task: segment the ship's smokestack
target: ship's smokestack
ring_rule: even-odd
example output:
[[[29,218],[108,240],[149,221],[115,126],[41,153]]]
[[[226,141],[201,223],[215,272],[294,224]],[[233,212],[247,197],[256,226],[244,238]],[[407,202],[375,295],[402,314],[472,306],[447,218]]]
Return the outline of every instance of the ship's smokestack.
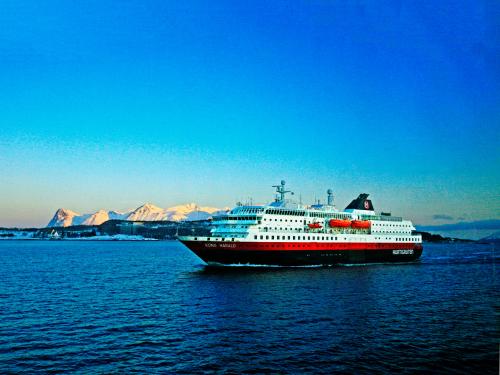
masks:
[[[327,199],[327,203],[329,206],[333,206],[333,193],[332,189],[328,189],[327,192],[328,197]]]

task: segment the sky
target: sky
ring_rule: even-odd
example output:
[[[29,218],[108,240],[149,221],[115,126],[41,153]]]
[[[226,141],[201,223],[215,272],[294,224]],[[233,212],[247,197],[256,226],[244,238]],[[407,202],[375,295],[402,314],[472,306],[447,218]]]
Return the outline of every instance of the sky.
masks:
[[[361,192],[371,193],[375,208],[406,217],[423,226],[500,219],[499,171],[500,87],[500,3],[493,1],[266,1],[89,1],[81,2],[59,1],[3,0],[0,9],[0,226],[45,226],[57,208],[64,207],[83,213],[101,209],[130,210],[150,201],[162,208],[188,202],[218,207],[231,206],[237,201],[269,202],[273,197],[273,188],[282,178],[304,203],[326,198],[326,189],[333,188],[337,207],[342,208]]]

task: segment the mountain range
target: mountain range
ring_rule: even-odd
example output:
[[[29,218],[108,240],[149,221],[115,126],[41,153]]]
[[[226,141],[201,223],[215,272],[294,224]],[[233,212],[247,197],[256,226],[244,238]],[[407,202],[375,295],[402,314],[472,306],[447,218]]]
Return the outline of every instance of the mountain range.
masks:
[[[164,220],[175,221],[182,221],[205,220],[214,215],[228,210],[228,208],[223,209],[211,207],[204,207],[191,203],[176,206],[164,209],[149,203],[141,206],[131,211],[123,212],[100,210],[94,213],[86,214],[80,214],[71,210],[63,208],[58,209],[46,227],[65,227],[75,225],[98,225],[106,221],[113,219],[135,221],[160,221]]]
[[[498,231],[490,235],[479,240],[479,242],[489,243],[490,242],[500,242],[500,231]]]

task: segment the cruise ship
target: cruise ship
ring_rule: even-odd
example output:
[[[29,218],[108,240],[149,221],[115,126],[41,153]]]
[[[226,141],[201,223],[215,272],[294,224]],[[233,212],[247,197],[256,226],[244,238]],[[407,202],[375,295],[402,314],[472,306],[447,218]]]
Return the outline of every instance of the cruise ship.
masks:
[[[227,213],[213,217],[210,236],[182,236],[178,239],[201,259],[209,265],[316,266],[342,264],[358,264],[378,262],[409,262],[417,260],[423,252],[421,235],[414,234],[415,229],[411,221],[386,213],[376,213],[368,194],[361,194],[342,211],[335,208],[332,189],[327,190],[327,203],[307,206],[287,199],[287,194],[294,194],[285,188],[285,180],[276,187],[276,199],[268,205],[238,205]]]

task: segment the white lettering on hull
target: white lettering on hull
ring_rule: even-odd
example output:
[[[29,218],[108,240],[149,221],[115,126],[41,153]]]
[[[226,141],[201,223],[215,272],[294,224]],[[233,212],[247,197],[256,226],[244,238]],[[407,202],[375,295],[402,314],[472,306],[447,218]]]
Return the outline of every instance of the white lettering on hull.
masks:
[[[203,245],[207,248],[218,248],[216,247],[223,248],[235,248],[237,247],[236,244],[224,243],[206,243]]]
[[[412,249],[408,249],[404,250],[393,250],[392,253],[394,255],[412,255],[414,254],[414,250]]]

